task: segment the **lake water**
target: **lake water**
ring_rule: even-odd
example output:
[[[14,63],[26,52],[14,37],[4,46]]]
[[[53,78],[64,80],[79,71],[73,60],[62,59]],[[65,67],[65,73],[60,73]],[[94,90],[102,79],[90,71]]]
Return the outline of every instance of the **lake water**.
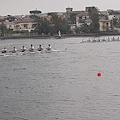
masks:
[[[8,50],[12,50],[14,46],[19,49],[24,45],[28,49],[32,43],[36,49],[40,43],[44,49],[50,44],[53,50],[51,53],[46,53],[44,50],[43,53],[34,52],[36,53],[23,54],[19,53],[10,55],[0,56],[0,120],[119,120],[120,118],[120,41],[104,42],[97,42],[93,43],[89,42],[85,43],[81,43],[82,39],[87,40],[90,38],[86,37],[80,37],[76,38],[72,38],[60,39],[27,39],[5,40],[0,40],[0,48],[1,50],[4,46],[8,48]],[[101,72],[101,76],[97,76],[97,72]]]

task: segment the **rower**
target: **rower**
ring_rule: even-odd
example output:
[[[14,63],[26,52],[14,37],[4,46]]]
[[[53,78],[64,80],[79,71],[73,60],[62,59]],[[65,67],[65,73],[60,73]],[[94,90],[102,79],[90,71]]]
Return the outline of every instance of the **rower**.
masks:
[[[26,48],[23,46],[22,45],[21,52],[25,52]]]
[[[40,51],[44,50],[43,49],[43,48],[40,44],[37,50]]]
[[[13,49],[12,53],[16,53],[17,50],[14,46]]]
[[[34,47],[31,43],[31,49],[30,47],[29,51],[32,52],[34,51]]]
[[[46,49],[50,51],[51,49],[51,47],[49,43],[48,46]]]
[[[8,52],[7,51],[6,47],[4,47],[1,52],[4,53]]]

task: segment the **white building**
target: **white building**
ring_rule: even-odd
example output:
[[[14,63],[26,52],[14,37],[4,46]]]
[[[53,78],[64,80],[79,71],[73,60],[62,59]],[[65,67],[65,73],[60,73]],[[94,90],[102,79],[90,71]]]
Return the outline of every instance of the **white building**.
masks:
[[[23,18],[21,19],[16,20],[18,21],[14,21],[14,29],[12,30],[17,31],[28,30],[30,33],[30,31],[35,29],[36,25],[34,21],[34,19],[30,18]]]
[[[100,26],[99,30],[102,31],[112,30],[111,29],[111,20],[99,20],[99,24]]]
[[[14,27],[14,22],[12,21],[13,22],[9,22],[9,20],[5,20],[4,23],[8,29],[12,29],[13,31]]]

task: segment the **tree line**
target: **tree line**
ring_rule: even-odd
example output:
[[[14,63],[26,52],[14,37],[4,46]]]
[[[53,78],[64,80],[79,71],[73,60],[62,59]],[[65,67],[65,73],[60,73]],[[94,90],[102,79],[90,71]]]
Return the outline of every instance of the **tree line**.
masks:
[[[69,26],[65,20],[66,19],[63,19],[60,17],[55,13],[48,13],[48,16],[52,17],[50,19],[50,20],[45,19],[47,18],[40,18],[36,16],[35,19],[36,25],[36,29],[32,32],[36,32],[40,35],[41,34],[46,34],[53,35],[58,34],[58,31],[61,31],[62,34],[66,34],[70,31],[70,27]]]
[[[69,25],[67,20],[62,18],[57,15],[57,13],[48,13],[48,15],[50,18],[48,21],[46,18],[42,18],[37,16],[37,12],[36,14],[34,10],[34,14],[29,17],[35,18],[34,19],[35,24],[36,22],[36,26],[35,30],[30,31],[33,33],[38,33],[38,35],[44,34],[47,35],[54,35],[58,34],[58,30],[59,31],[63,34],[68,34],[72,33],[72,32]],[[76,33],[94,33],[99,32],[99,12],[97,8],[95,7],[90,7],[88,10],[89,16],[91,20],[92,21],[90,25],[88,25],[85,23],[79,28],[77,28],[75,29]],[[4,34],[13,32],[12,30],[8,29],[7,28],[3,22],[0,26],[1,35],[5,36],[4,35]],[[75,20],[76,18],[76,14],[71,14],[69,20],[69,21],[73,22],[77,21]],[[8,16],[10,20],[14,20],[14,18],[10,16]],[[26,31],[21,32],[23,33]],[[29,12],[32,13],[32,11]],[[18,30],[17,32],[19,32]],[[28,32],[27,30],[26,32]],[[41,14],[41,11],[40,12]]]

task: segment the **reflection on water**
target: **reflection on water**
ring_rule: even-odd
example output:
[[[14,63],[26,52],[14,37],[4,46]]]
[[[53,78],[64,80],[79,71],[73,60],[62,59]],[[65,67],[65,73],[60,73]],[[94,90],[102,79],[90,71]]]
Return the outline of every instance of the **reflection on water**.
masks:
[[[0,41],[0,50],[5,46],[10,50],[15,46],[20,49],[23,44],[27,49],[32,44],[37,48],[39,44],[42,44],[44,50],[48,44],[51,44],[52,48],[54,51],[50,53],[42,52],[44,53],[36,53],[38,52],[27,54],[21,55],[21,53],[16,54],[8,56],[0,56],[0,120],[119,120],[120,104],[120,68],[119,66],[120,62],[120,41],[109,42],[81,43],[80,41],[83,39],[87,40],[90,38],[67,38],[62,40],[50,39],[45,39],[41,40],[37,39],[21,40],[10,40]],[[101,72],[102,74],[99,78],[97,75],[97,72]],[[66,47],[68,49],[65,51]]]

